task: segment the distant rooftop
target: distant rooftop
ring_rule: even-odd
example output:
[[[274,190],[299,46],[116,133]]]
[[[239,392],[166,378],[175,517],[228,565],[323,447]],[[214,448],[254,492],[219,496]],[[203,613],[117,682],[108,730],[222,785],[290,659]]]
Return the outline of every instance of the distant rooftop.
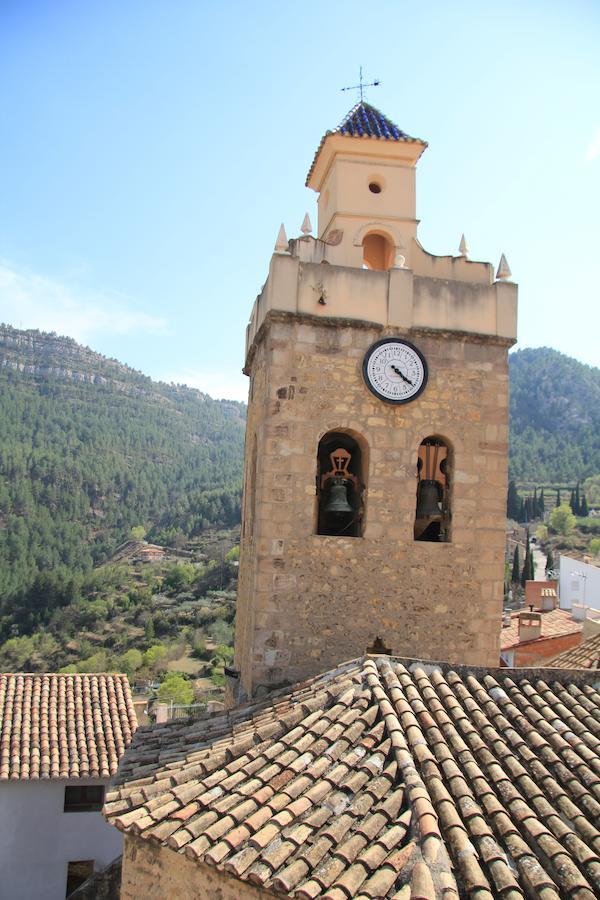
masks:
[[[67,778],[108,778],[116,773],[120,759],[131,742],[137,723],[128,677],[121,674],[19,674],[0,674],[0,780]]]
[[[582,632],[582,624],[574,619],[569,610],[555,609],[546,612],[534,611],[541,616],[541,636],[533,640],[540,641],[576,633]],[[503,628],[501,634],[501,649],[506,650],[521,644],[528,643],[528,641],[519,641],[519,615],[528,611],[522,610],[511,614],[511,622],[510,626]]]
[[[594,670],[600,670],[600,634],[593,636],[586,640],[576,647],[565,651],[546,664],[553,667],[571,669],[582,668]]]

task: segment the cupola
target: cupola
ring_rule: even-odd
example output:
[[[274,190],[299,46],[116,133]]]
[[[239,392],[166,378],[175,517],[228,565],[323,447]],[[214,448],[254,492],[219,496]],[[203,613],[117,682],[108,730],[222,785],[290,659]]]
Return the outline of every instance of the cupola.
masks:
[[[415,180],[416,164],[427,145],[424,141],[410,136],[373,106],[361,100],[352,108],[337,128],[326,133],[322,139],[307,177],[306,185],[318,193],[318,237],[329,245],[327,259],[334,264],[382,270],[404,265],[410,253],[410,246],[417,229]]]

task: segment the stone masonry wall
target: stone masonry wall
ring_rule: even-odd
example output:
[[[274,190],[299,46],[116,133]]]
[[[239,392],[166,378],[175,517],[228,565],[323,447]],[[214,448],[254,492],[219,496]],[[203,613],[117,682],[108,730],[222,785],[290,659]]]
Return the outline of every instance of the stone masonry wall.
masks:
[[[503,559],[508,440],[508,340],[452,333],[390,330],[368,323],[271,312],[261,329],[249,365],[252,378],[247,429],[245,511],[255,511],[242,536],[235,665],[242,670],[243,691],[295,681],[362,654],[378,635],[394,654],[497,666],[503,586]],[[316,509],[315,474],[319,438],[331,430],[349,430],[369,446],[364,537],[344,538],[315,535]],[[423,351],[429,366],[428,387],[418,399],[401,407],[385,404],[370,393],[363,382],[362,363],[367,347],[383,336],[405,336]],[[451,542],[438,544],[413,541],[418,446],[429,434],[443,438],[451,448]],[[256,473],[251,472],[254,442],[256,447]]]
[[[220,872],[213,867],[195,862],[168,848],[128,835],[125,840],[122,871],[121,900],[204,900],[259,900],[274,896],[254,886]]]

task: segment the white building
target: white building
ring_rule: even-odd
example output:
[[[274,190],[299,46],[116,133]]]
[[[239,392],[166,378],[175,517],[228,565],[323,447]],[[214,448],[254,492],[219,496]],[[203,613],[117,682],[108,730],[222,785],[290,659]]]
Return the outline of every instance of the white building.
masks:
[[[571,609],[574,605],[579,606],[590,607],[600,611],[600,567],[596,565],[562,554],[560,558],[559,571],[559,585],[560,607],[564,609]]]
[[[122,837],[102,817],[105,785],[116,772],[120,758],[130,743],[137,724],[128,679],[123,675],[14,674],[0,676],[0,900],[62,900],[94,871],[105,866],[122,853]]]

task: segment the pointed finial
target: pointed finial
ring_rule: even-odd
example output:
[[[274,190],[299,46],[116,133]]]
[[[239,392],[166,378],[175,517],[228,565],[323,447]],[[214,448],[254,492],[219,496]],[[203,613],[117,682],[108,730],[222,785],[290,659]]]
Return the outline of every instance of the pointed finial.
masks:
[[[500,260],[496,274],[496,280],[506,280],[511,278],[512,274],[506,258],[504,254],[502,254]]]
[[[459,254],[463,257],[468,258],[470,249],[466,241],[465,235],[463,233],[460,240],[459,249]]]
[[[284,225],[285,224],[281,223],[274,248],[276,253],[287,253],[289,250],[289,245]]]
[[[301,226],[301,230],[304,235],[309,235],[312,231],[312,227],[310,219],[308,213],[306,213],[303,221]]]

